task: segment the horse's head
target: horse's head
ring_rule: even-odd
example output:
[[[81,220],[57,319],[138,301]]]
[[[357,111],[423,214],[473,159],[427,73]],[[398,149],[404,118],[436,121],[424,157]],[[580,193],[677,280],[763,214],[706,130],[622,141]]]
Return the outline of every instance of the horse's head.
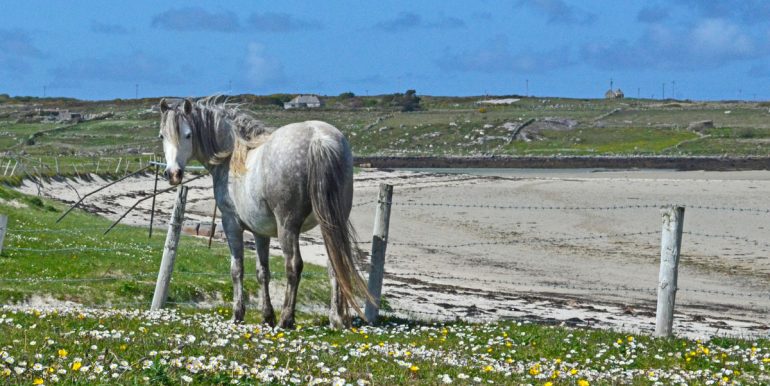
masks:
[[[189,99],[185,99],[182,104],[171,107],[164,98],[160,103],[161,118],[159,136],[163,142],[163,146],[166,163],[165,173],[171,185],[178,185],[182,180],[185,167],[187,163],[193,156],[193,127],[192,122],[193,104]]]

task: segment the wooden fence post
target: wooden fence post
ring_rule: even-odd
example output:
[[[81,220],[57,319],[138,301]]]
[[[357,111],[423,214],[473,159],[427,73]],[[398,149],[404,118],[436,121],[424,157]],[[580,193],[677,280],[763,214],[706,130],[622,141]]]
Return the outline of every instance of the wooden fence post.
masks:
[[[166,301],[177,249],[183,221],[188,187],[183,185],[179,188],[171,220],[169,226],[166,239],[161,263],[159,271],[152,303],[151,310],[158,310],[162,308]]]
[[[367,321],[371,324],[375,324],[378,319],[381,302],[381,296],[384,272],[385,256],[387,244],[389,225],[390,212],[392,200],[393,186],[386,184],[380,184],[380,188],[374,222],[371,258],[371,264],[368,283],[368,290],[376,304],[367,301],[365,309],[365,314]]]
[[[6,234],[7,228],[7,215],[3,214],[0,214],[0,253],[2,253],[4,243],[4,239]]]
[[[685,207],[670,207],[662,210],[661,258],[657,299],[656,326],[655,335],[659,337],[670,337],[672,334],[675,300],[677,289],[678,267],[683,229]]]

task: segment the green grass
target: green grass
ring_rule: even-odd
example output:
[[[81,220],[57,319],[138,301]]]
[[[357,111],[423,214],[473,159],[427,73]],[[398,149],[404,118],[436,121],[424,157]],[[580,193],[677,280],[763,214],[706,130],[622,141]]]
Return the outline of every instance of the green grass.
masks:
[[[59,204],[35,197],[27,196],[0,186],[0,213],[8,214],[8,230],[0,259],[3,269],[0,278],[0,302],[18,304],[48,298],[91,306],[126,304],[142,308],[150,303],[154,289],[154,284],[162,253],[165,233],[157,229],[152,239],[148,239],[147,229],[124,226],[119,226],[107,235],[101,235],[111,223],[100,217],[78,211],[71,212],[61,223],[54,223],[65,208]],[[191,303],[222,304],[232,299],[232,287],[229,271],[230,261],[227,246],[217,243],[209,250],[205,240],[183,235],[178,251],[168,301],[175,303]],[[298,301],[309,308],[328,303],[329,294],[327,274],[324,268],[306,265]],[[255,303],[257,298],[256,261],[253,251],[247,251],[245,261],[245,288]],[[271,260],[272,276],[280,283],[284,276],[283,259],[276,257]]]
[[[767,384],[770,342],[763,340],[752,342],[720,338],[706,342],[678,339],[662,339],[605,331],[577,329],[513,322],[482,324],[450,323],[442,324],[387,321],[382,327],[361,327],[345,331],[333,331],[316,322],[304,323],[295,331],[274,330],[255,324],[232,324],[216,310],[205,312],[166,312],[159,314],[129,310],[105,310],[74,308],[5,308],[0,309],[0,378],[7,384],[57,383],[62,384],[229,384],[233,383],[260,384],[333,383],[406,385],[475,384],[596,385],[713,384]]]

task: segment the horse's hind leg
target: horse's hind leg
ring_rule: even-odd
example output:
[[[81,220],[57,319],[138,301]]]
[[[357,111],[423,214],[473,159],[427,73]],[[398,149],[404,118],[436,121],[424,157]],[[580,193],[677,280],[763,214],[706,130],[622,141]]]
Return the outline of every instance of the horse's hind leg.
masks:
[[[245,308],[243,294],[243,229],[232,216],[223,216],[223,226],[227,239],[231,254],[231,273],[233,284],[233,320],[237,322],[243,321],[245,313]]]
[[[287,278],[287,283],[282,312],[279,326],[283,328],[294,328],[294,317],[296,302],[297,292],[303,268],[303,262],[300,254],[299,245],[299,225],[294,229],[279,228],[278,236],[285,259],[285,267]]]
[[[350,326],[350,320],[347,314],[341,291],[338,284],[334,270],[331,265],[329,261],[327,267],[331,285],[331,302],[329,316],[330,327],[334,329],[340,330]]]
[[[269,246],[270,238],[261,236],[255,235],[257,258],[257,272],[258,280],[261,286],[260,290],[261,296],[263,321],[271,326],[275,326],[275,319],[274,310],[271,301],[269,291],[270,274],[269,259]]]

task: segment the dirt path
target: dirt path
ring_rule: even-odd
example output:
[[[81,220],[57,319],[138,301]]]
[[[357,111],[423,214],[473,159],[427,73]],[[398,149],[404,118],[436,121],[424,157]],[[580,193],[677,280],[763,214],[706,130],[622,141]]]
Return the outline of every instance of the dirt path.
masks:
[[[397,171],[366,171],[356,175],[356,196],[352,219],[364,243],[370,237],[378,183],[395,184],[384,291],[394,312],[415,317],[453,319],[458,317],[482,320],[511,317],[553,322],[648,331],[654,327],[655,291],[658,273],[661,204],[681,203],[687,205],[675,329],[677,333],[698,336],[713,334],[744,335],[768,334],[767,318],[770,307],[770,244],[766,243],[770,221],[766,196],[770,189],[770,172],[692,172],[644,171],[591,173],[543,171],[501,172],[497,175],[471,175]],[[112,218],[152,190],[152,177],[139,177],[88,200],[88,209]],[[187,223],[207,222],[213,207],[208,177],[194,182],[189,195]],[[303,236],[303,258],[312,263],[325,265],[325,253],[316,229]],[[72,202],[76,196],[65,183],[45,184],[45,195]],[[126,220],[137,225],[146,225],[149,219],[149,200]],[[159,197],[157,218],[165,220],[171,212],[172,194]],[[83,194],[103,182],[71,183]],[[35,195],[37,188],[29,182],[21,190]]]

